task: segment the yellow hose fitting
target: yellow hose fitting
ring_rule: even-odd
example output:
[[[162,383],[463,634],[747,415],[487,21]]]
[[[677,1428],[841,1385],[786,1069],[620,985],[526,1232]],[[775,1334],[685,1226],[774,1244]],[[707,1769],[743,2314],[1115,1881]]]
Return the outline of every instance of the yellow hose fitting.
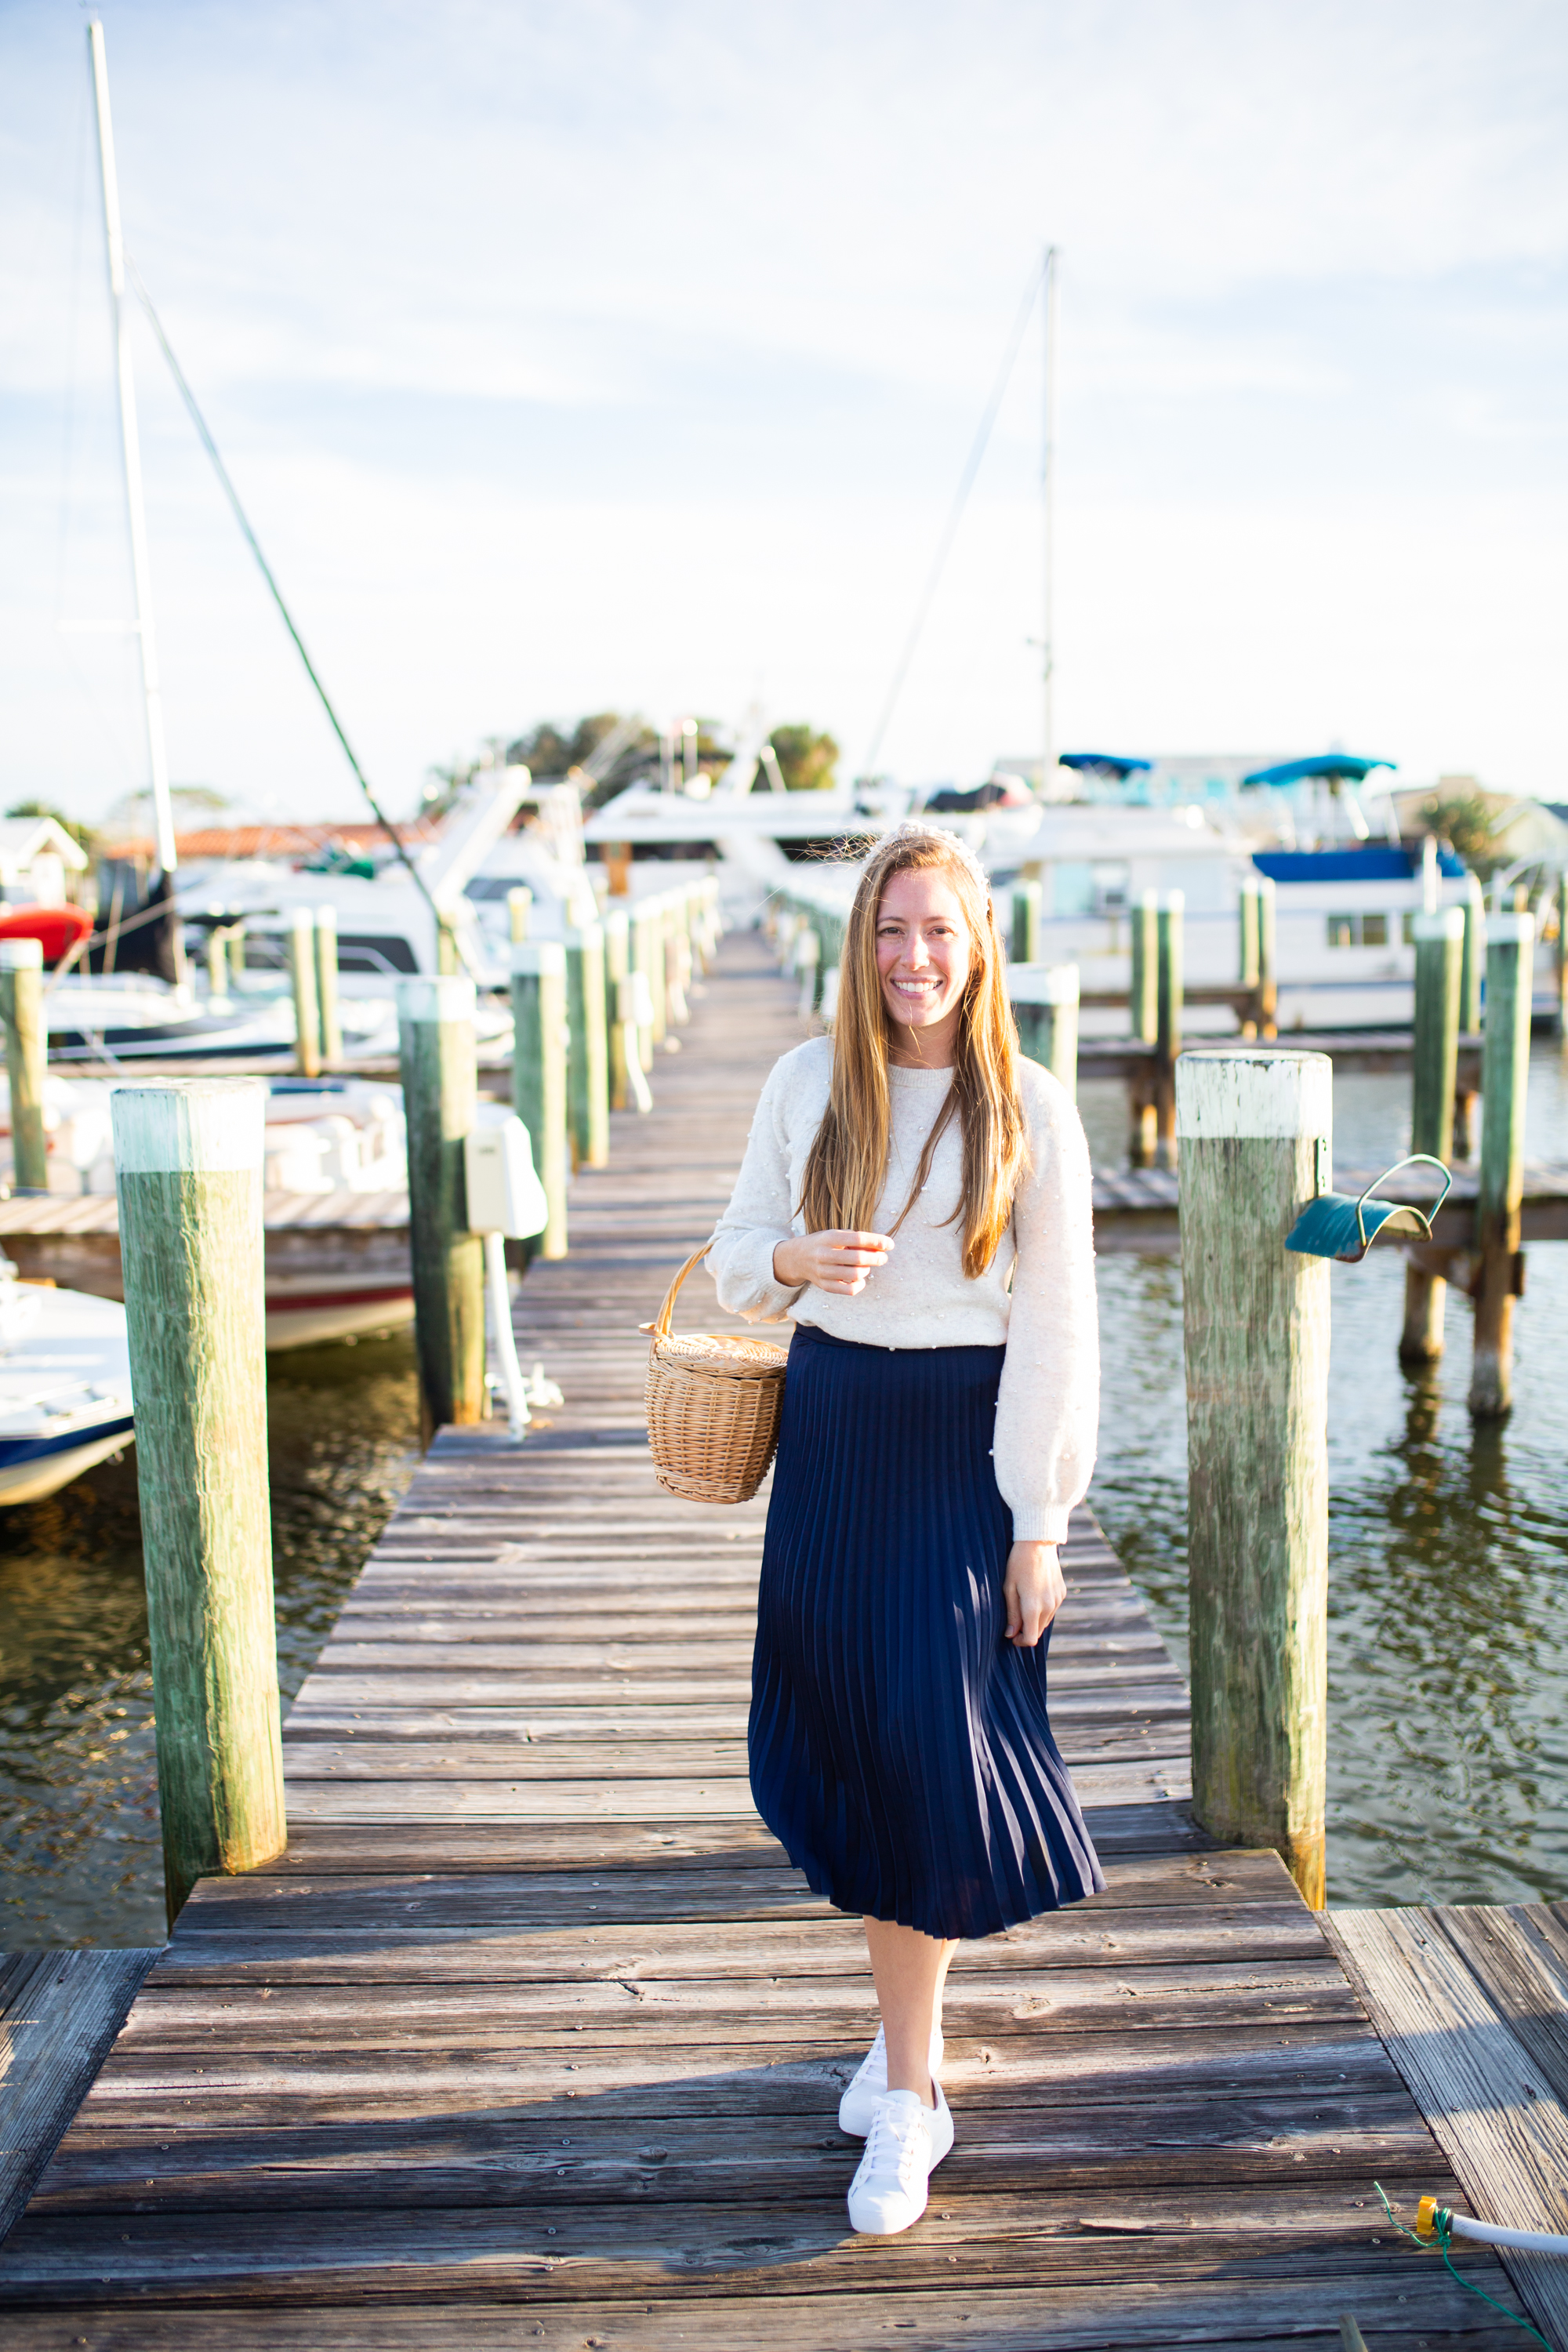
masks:
[[[1429,2196],[1423,2196],[1418,2202],[1415,2222],[1415,2231],[1417,2235],[1424,2238],[1432,2238],[1436,2233],[1436,2200]]]

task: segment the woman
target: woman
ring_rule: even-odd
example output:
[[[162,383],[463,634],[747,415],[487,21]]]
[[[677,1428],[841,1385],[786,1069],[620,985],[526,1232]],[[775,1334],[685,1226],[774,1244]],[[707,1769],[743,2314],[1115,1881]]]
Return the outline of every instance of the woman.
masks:
[[[724,1307],[751,1319],[795,1319],[763,1552],[750,1728],[751,1784],[759,1811],[816,1892],[864,1921],[882,2028],[840,2104],[840,2126],[868,2142],[847,2200],[855,2228],[885,2235],[909,2227],[926,2208],[928,2175],[952,2146],[952,2122],[940,2085],[942,1990],[957,1939],[991,1934],[1100,1889],[1104,1882],[1047,1717],[1046,1635],[1065,1594],[1057,1550],[1090,1476],[1098,1407],[1098,1345],[1087,1145],[1072,1103],[1053,1076],[1018,1055],[985,875],[953,835],[911,824],[884,840],[863,873],[847,926],[836,1033],[784,1055],[764,1086],[739,1180],[708,1259]]]

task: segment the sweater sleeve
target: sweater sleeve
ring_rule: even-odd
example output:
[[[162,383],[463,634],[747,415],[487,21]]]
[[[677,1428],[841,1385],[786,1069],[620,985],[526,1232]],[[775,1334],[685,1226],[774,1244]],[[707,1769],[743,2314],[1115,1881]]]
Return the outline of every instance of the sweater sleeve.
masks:
[[[805,1286],[790,1288],[777,1282],[772,1267],[774,1246],[790,1237],[793,1229],[788,1139],[784,1114],[789,1089],[788,1055],[774,1066],[764,1086],[752,1124],[743,1161],[726,1211],[717,1224],[706,1264],[715,1280],[721,1307],[751,1321],[776,1321],[785,1319]]]
[[[1013,1515],[1015,1539],[1061,1542],[1068,1534],[1069,1511],[1087,1493],[1094,1461],[1099,1413],[1099,1350],[1089,1157],[1081,1122],[1064,1088],[1046,1072],[1034,1074],[1031,1127],[1035,1166],[1015,1203],[1014,1235],[1017,1254],[995,1428],[994,1465],[998,1486]]]

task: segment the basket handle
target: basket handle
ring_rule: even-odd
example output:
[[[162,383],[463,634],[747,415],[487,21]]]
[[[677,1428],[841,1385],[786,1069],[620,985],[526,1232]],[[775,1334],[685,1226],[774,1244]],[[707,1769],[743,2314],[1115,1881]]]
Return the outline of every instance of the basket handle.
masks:
[[[674,1276],[666,1294],[658,1316],[653,1324],[640,1327],[656,1339],[666,1339],[670,1338],[676,1297],[683,1282],[707,1255],[711,1242],[703,1244],[689,1257]]]

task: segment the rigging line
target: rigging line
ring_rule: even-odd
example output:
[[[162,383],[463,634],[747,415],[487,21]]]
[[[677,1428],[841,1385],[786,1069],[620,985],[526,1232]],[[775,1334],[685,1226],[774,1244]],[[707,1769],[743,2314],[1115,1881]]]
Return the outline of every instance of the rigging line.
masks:
[[[1040,259],[1034,263],[1006,350],[944,526],[937,553],[863,763],[862,773],[871,774],[936,593],[1014,367],[1037,297],[1045,279],[1046,263]]]
[[[126,268],[193,423],[211,461],[232,509],[364,797],[433,915],[438,935],[447,929],[460,954],[464,950],[455,927],[446,924],[427,886],[409,855],[399,832],[383,810],[362,769],[326,689],[313,664],[249,521],[209,428],[177,360],[132,257],[126,252]]]

